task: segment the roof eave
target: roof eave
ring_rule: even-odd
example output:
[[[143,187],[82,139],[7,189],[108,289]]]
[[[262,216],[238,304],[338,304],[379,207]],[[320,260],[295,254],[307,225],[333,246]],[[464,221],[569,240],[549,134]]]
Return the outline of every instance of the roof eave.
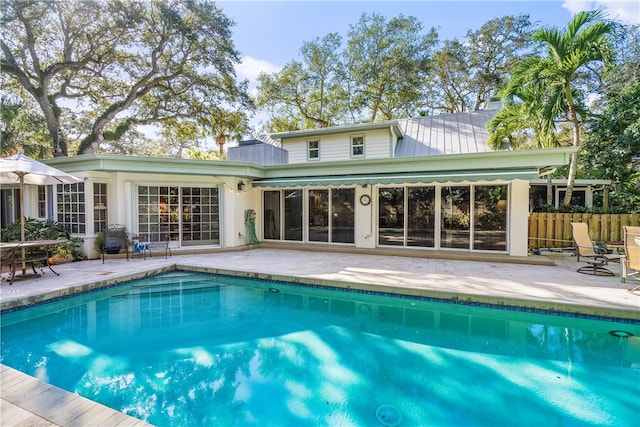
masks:
[[[549,167],[556,167],[569,164],[571,153],[576,150],[572,147],[563,148],[528,150],[501,151],[465,154],[392,158],[348,160],[342,161],[311,163],[301,163],[282,165],[271,165],[265,167],[265,178],[279,178],[301,176],[317,176],[347,174],[394,173],[410,171],[415,172],[437,172],[475,170],[503,170],[525,168],[535,168],[539,170]]]
[[[344,133],[366,132],[371,130],[388,129],[398,138],[402,138],[404,135],[397,121],[389,121],[369,123],[363,123],[351,125],[312,129],[274,133],[270,135],[271,139],[277,140],[281,142],[286,139],[316,137],[326,135],[330,135]]]
[[[90,171],[144,173],[157,173],[181,175],[231,176],[254,178],[262,177],[264,173],[264,166],[248,162],[239,162],[161,157],[151,157],[93,154],[68,157],[63,157],[44,160],[43,162],[69,173]]]

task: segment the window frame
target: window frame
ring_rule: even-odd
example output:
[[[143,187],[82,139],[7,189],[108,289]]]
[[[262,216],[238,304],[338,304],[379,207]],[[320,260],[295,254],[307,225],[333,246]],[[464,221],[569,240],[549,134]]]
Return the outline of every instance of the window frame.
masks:
[[[48,217],[47,212],[47,203],[48,199],[47,190],[47,185],[38,185],[37,192],[38,219],[45,219]]]
[[[93,221],[94,233],[97,234],[106,229],[109,223],[108,216],[108,182],[93,182]]]
[[[356,236],[355,227],[355,209],[356,189],[352,186],[347,187],[327,187],[315,188],[291,187],[275,190],[264,190],[262,194],[262,201],[264,213],[263,235],[265,240],[295,242],[319,244],[337,244],[354,245]],[[314,208],[315,196],[322,195],[317,199],[323,206]],[[319,224],[319,229],[315,232],[311,228]],[[316,222],[314,216],[322,216],[321,220]],[[322,234],[326,234],[326,238],[318,238]],[[273,212],[268,216],[267,211]],[[302,228],[300,233],[297,228]]]
[[[312,161],[319,161],[320,159],[320,139],[310,139],[308,140],[307,141],[307,160]],[[314,148],[312,148],[310,144],[315,143],[318,145]],[[311,153],[315,153],[315,157],[311,155],[313,154]]]
[[[509,237],[512,230],[509,223],[510,183],[484,183],[464,184],[460,183],[450,184],[390,185],[377,187],[378,214],[376,234],[376,240],[379,247],[397,247],[491,253],[509,253]],[[411,205],[418,202],[425,202],[431,205],[424,212],[432,211],[427,217],[416,213]],[[426,231],[424,244],[412,244],[416,236],[421,236],[417,231]],[[386,219],[389,212],[395,212],[397,224]],[[425,197],[416,197],[416,190],[433,189],[422,192]],[[478,217],[487,213],[487,217],[480,224]],[[456,196],[447,201],[447,195],[455,192]],[[498,208],[498,200],[502,202],[503,207]],[[401,198],[399,193],[401,189],[405,190]],[[389,196],[382,195],[385,191]]]
[[[181,247],[192,246],[221,245],[221,221],[220,217],[221,207],[221,191],[219,185],[207,186],[175,185],[165,184],[139,184],[137,190],[137,224],[138,236],[152,242],[166,241],[177,242]]]
[[[67,229],[72,234],[86,235],[86,202],[86,187],[84,182],[69,184],[56,184],[56,221]]]
[[[358,134],[356,135],[350,135],[349,139],[350,145],[350,158],[364,158],[366,153],[365,148],[366,142],[364,134]],[[361,139],[361,142],[357,144],[354,144],[354,140]],[[354,152],[356,148],[360,148],[361,153],[356,153]]]

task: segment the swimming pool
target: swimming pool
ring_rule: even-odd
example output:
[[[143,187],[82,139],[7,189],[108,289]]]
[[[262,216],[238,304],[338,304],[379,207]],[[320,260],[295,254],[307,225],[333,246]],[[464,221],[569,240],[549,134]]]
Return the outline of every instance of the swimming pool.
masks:
[[[640,411],[640,325],[441,303],[423,300],[293,285],[242,278],[180,272],[174,272],[2,315],[2,363],[156,425],[397,425],[550,425],[594,426],[599,425],[636,426]]]

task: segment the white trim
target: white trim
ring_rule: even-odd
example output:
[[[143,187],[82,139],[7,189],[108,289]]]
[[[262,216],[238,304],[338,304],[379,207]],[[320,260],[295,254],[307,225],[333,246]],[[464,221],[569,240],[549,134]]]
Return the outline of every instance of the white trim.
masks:
[[[320,140],[321,139],[318,138],[314,139],[310,139],[306,140],[307,156],[307,160],[310,161],[317,162],[315,161],[320,161]],[[317,148],[315,149],[311,149],[309,145],[309,144],[313,142],[317,142]],[[311,157],[310,155],[312,151],[317,152],[317,157]]]
[[[355,159],[365,158],[366,154],[366,138],[365,134],[354,134],[349,136],[349,146],[350,158]],[[362,138],[362,142],[361,146],[362,148],[362,154],[354,154],[354,148],[360,147],[360,144],[354,145],[353,143],[355,138]]]

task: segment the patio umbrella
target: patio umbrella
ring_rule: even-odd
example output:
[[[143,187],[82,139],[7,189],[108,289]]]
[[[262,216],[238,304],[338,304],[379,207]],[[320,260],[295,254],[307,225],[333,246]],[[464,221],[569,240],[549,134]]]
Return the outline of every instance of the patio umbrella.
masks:
[[[32,159],[20,153],[16,155],[0,159],[0,184],[19,184],[20,192],[20,232],[21,242],[25,242],[24,191],[24,184],[39,185],[50,185],[64,183],[73,183],[80,182],[83,180],[40,162]]]

